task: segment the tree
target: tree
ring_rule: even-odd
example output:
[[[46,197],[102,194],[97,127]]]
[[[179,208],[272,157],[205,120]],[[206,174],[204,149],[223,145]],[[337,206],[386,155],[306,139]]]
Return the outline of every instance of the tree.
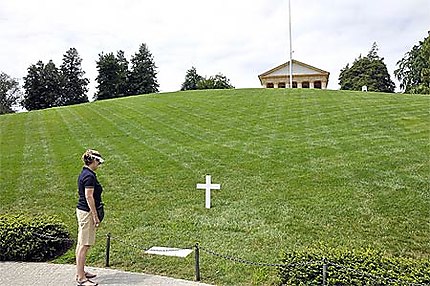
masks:
[[[158,92],[159,85],[157,81],[157,75],[156,68],[152,55],[145,44],[141,44],[139,50],[131,59],[131,69],[129,79],[129,92],[134,95],[141,94],[145,94]]]
[[[103,54],[104,53],[99,54],[99,60],[97,63],[97,67],[99,74],[96,80],[98,83],[98,91],[95,98],[99,100],[104,99],[120,97],[130,95],[129,78],[130,73],[128,69],[129,64],[127,60],[124,55],[124,51],[119,50],[116,57],[113,53]]]
[[[83,77],[85,73],[81,67],[82,60],[79,56],[78,51],[74,48],[70,48],[63,57],[63,62],[60,68],[61,72],[61,85],[62,91],[61,95],[59,99],[58,105],[66,105],[77,104],[81,103],[88,102],[88,98],[86,94],[88,91],[87,85],[89,84],[89,80]]]
[[[394,73],[398,80],[401,82],[400,87],[404,92],[409,93],[430,94],[430,31],[428,31],[428,36],[423,41],[419,41],[419,44],[414,46],[411,51],[407,52],[403,58],[397,62],[398,69],[395,70]]]
[[[190,68],[186,74],[184,83],[182,84],[181,91],[187,90],[206,89],[230,89],[235,87],[230,84],[230,80],[227,77],[220,73],[214,76],[210,76],[209,78],[203,77],[198,74],[195,67]]]
[[[209,78],[204,78],[197,83],[197,89],[230,89],[235,87],[230,84],[230,80],[225,76],[220,73],[214,76],[210,76]]]
[[[4,72],[0,72],[0,114],[13,113],[14,111],[12,108],[14,104],[16,104],[20,96],[20,92],[19,85],[18,81],[12,78]]]
[[[31,65],[27,70],[27,75],[24,79],[24,88],[25,92],[24,94],[24,98],[22,102],[22,106],[28,110],[40,109],[41,106],[46,106],[45,100],[40,96],[43,92],[42,81],[43,83],[42,74],[44,67],[43,61],[38,61],[35,65]]]
[[[119,67],[118,62],[113,53],[104,54],[103,51],[99,56],[99,60],[96,62],[97,64],[98,75],[96,79],[98,83],[97,87],[98,91],[94,97],[98,100],[113,98],[118,96],[118,92],[117,88],[118,84],[118,77]]]
[[[45,66],[41,60],[35,65],[31,65],[28,69],[28,73],[26,77],[24,77],[24,87],[25,91],[24,98],[21,105],[28,110],[34,110],[48,108],[58,106],[60,102],[61,92],[61,78],[58,70],[51,59]]]
[[[219,73],[213,77],[214,85],[214,89],[230,89],[234,88],[234,86],[230,84],[230,79],[229,79],[225,76],[223,74]]]
[[[62,91],[61,78],[61,74],[60,72],[52,60],[50,60],[45,66],[43,72],[42,77],[44,81],[45,91],[45,96],[47,100],[49,107],[61,106],[61,97]]]
[[[182,84],[181,91],[190,90],[194,90],[198,89],[198,84],[201,80],[205,79],[203,77],[198,74],[197,75],[197,71],[195,67],[190,67],[192,68],[188,70],[186,74],[184,83]]]
[[[348,63],[346,67],[341,70],[339,78],[339,83],[342,90],[361,90],[362,86],[367,86],[369,91],[386,92],[394,93],[395,85],[391,79],[386,66],[384,62],[384,58],[380,58],[377,53],[378,49],[377,45],[375,42],[366,57],[361,57],[361,54],[353,63],[353,64],[350,68]]]
[[[118,73],[117,92],[119,97],[131,95],[130,94],[129,81],[129,63],[125,56],[123,51],[121,50],[117,52]]]

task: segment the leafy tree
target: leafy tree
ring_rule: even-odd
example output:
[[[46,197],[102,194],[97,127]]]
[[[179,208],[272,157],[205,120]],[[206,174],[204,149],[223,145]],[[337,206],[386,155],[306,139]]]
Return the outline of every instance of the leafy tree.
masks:
[[[407,52],[403,58],[397,62],[398,69],[393,72],[401,83],[399,87],[407,93],[411,93],[430,94],[430,31],[428,31],[428,36],[423,41],[419,41],[419,44],[414,46],[411,51]]]
[[[220,73],[214,76],[210,76],[209,78],[204,78],[197,83],[197,89],[230,89],[235,87],[230,84],[230,80],[225,76]]]
[[[376,43],[374,43],[371,49],[366,57],[361,57],[361,55],[352,63],[354,64],[350,67],[348,63],[345,68],[340,71],[339,82],[342,90],[361,90],[362,86],[366,85],[369,91],[387,92],[394,93],[395,85],[391,79],[383,58],[380,58],[377,53],[378,49]]]
[[[75,48],[70,48],[63,57],[63,62],[60,68],[61,72],[62,80],[61,84],[62,92],[58,105],[68,105],[81,103],[88,102],[88,98],[86,94],[88,91],[87,85],[89,84],[89,80],[83,77],[85,73],[82,69],[81,66],[82,59],[80,58],[78,53]]]
[[[197,73],[197,71],[195,67],[190,67],[192,68],[188,70],[186,74],[184,83],[182,84],[181,91],[190,90],[194,90],[198,89],[198,84],[201,80],[205,79]]]
[[[129,80],[129,92],[134,95],[141,94],[145,94],[158,92],[159,85],[157,81],[157,75],[156,68],[152,55],[145,44],[141,44],[139,50],[131,59],[131,68]]]
[[[45,66],[41,60],[35,65],[31,65],[28,69],[28,73],[26,77],[24,77],[24,87],[25,91],[24,98],[21,105],[28,110],[34,110],[48,108],[58,106],[60,102],[61,92],[61,77],[59,71],[51,59]]]
[[[12,108],[14,104],[16,104],[20,96],[20,92],[19,85],[18,81],[12,78],[4,72],[0,72],[0,114],[13,113],[14,111]]]

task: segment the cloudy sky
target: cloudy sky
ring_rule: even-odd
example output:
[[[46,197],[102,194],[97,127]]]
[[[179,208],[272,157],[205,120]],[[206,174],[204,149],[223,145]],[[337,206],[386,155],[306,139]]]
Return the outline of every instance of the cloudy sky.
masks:
[[[73,1],[53,0],[0,0],[0,39],[1,43],[0,70],[19,80],[27,74],[27,68],[41,59],[46,64],[51,58],[59,68],[64,53],[71,47],[75,47],[83,60],[82,67],[91,82],[89,96],[93,95],[96,90],[96,62],[99,53],[123,50],[128,59],[137,52],[141,43],[146,43],[158,68],[158,81],[162,92],[179,90],[188,69],[195,66],[199,75],[210,76],[220,72],[228,77],[236,88],[260,87],[258,75],[289,60],[288,0],[77,0]],[[375,41],[378,45],[380,56],[384,58],[392,79],[396,64],[412,47],[425,38],[430,27],[430,0],[291,0],[292,16],[293,58],[330,72],[329,89],[339,89],[338,76],[341,69],[360,55],[366,55]]]

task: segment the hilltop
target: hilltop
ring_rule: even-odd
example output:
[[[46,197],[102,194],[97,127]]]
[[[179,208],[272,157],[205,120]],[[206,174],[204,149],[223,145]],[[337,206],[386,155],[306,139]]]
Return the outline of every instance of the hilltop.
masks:
[[[80,157],[86,148],[95,148],[105,156],[106,162],[98,172],[98,176],[105,189],[106,219],[98,235],[98,242],[88,258],[90,264],[103,266],[104,236],[108,232],[118,239],[113,241],[111,258],[113,267],[168,275],[193,280],[193,257],[182,259],[142,255],[141,248],[154,245],[177,247],[191,246],[198,242],[209,249],[254,261],[277,262],[284,251],[322,245],[329,247],[370,248],[384,251],[387,255],[417,258],[430,258],[429,232],[430,190],[429,96],[301,89],[239,89],[164,93],[131,97],[31,112],[0,116],[0,146],[1,182],[0,213],[20,212],[43,213],[60,217],[75,237],[76,178],[81,168]],[[276,270],[242,265],[203,254],[202,269],[203,282],[222,284],[266,284],[275,282]],[[204,183],[204,174],[212,174],[212,182],[221,184],[221,190],[212,191],[212,209],[204,208],[204,191],[196,189],[196,183]],[[56,261],[73,263],[74,253],[70,252]]]

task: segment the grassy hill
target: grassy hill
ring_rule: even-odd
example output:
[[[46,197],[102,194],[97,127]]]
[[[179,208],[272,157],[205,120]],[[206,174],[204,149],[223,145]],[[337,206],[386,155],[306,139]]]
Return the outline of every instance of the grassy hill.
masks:
[[[76,181],[82,165],[80,157],[86,148],[98,149],[108,161],[98,171],[98,176],[105,189],[104,198],[107,209],[105,221],[98,234],[98,242],[87,259],[90,264],[103,266],[104,235],[110,232],[113,237],[111,259],[112,267],[168,275],[193,280],[193,256],[186,259],[143,255],[143,248],[154,246],[188,247],[197,243],[214,251],[253,261],[277,263],[283,252],[322,244],[331,247],[370,248],[384,251],[388,255],[430,259],[430,114],[430,97],[412,95],[314,90],[288,90],[242,89],[244,90],[182,92],[132,97],[40,111],[0,116],[0,161],[1,167],[0,194],[0,213],[28,212],[55,215],[65,222],[72,234],[76,237],[75,207],[77,198]],[[276,270],[233,263],[202,252],[201,273],[204,282],[223,284],[267,284],[276,282]],[[204,209],[204,190],[196,190],[196,183],[204,183],[204,174],[212,174],[212,182],[221,184],[221,190],[212,191],[212,209]],[[74,255],[71,251],[57,261],[73,263]]]

